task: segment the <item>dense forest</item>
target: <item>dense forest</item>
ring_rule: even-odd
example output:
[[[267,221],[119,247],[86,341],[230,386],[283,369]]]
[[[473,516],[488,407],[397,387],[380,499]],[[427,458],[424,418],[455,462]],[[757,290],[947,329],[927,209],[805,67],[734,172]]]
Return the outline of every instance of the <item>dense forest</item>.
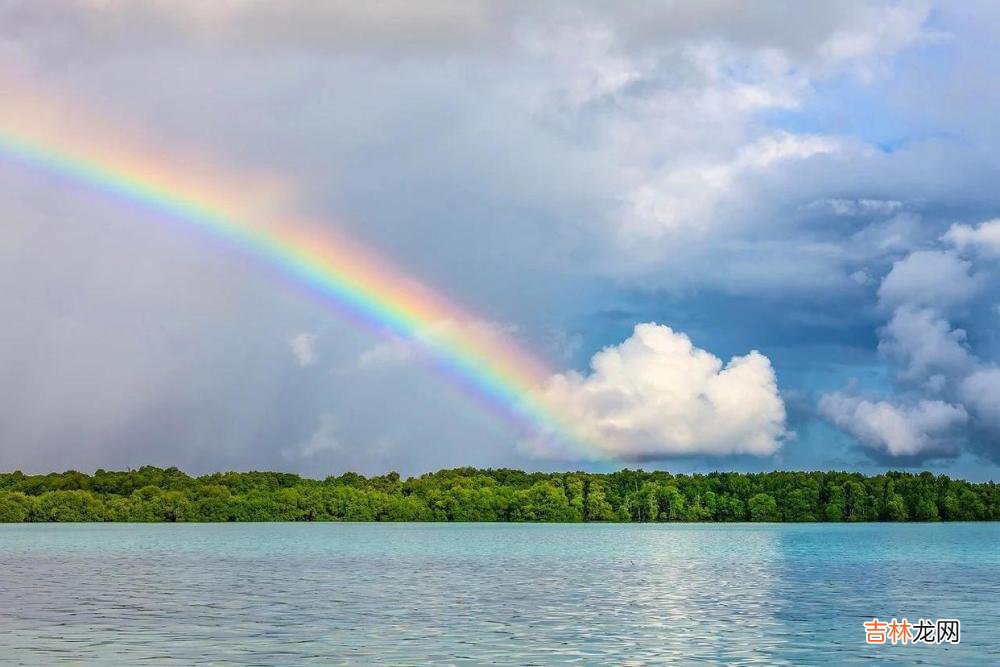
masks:
[[[894,472],[873,476],[844,472],[716,473],[684,475],[628,469],[608,474],[582,473],[529,473],[508,469],[450,469],[402,480],[397,473],[368,478],[352,472],[319,481],[281,472],[228,472],[192,477],[175,468],[146,467],[125,472],[97,470],[92,476],[75,471],[38,475],[0,473],[0,522],[96,522],[364,521],[529,521],[552,522],[609,521],[631,522],[674,521],[778,521],[791,522],[1000,520],[1000,492],[995,482],[975,484],[925,472],[918,474]]]

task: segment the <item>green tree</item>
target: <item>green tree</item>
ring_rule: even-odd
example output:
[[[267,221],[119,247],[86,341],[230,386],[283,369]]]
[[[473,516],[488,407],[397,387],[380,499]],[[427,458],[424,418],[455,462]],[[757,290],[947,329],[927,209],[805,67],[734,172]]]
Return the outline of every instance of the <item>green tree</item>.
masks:
[[[725,522],[738,521],[745,521],[747,518],[747,512],[745,504],[737,497],[729,494],[719,497],[716,503],[716,520]]]
[[[785,502],[782,507],[784,520],[794,522],[811,522],[816,520],[816,507],[818,503],[819,489],[810,485],[794,489],[786,495]]]
[[[759,493],[752,496],[749,500],[748,504],[751,520],[755,522],[767,522],[778,521],[780,517],[775,498],[769,494],[763,493]]]
[[[592,480],[588,484],[585,506],[585,520],[590,521],[613,521],[617,519],[614,509],[611,504],[607,499],[603,485],[600,481]]]
[[[979,495],[973,489],[965,488],[960,491],[958,502],[958,511],[954,519],[966,521],[984,520],[988,518],[985,505]]]
[[[915,521],[938,521],[940,518],[937,506],[934,499],[926,496],[916,498],[912,515]]]
[[[844,492],[841,485],[831,482],[826,488],[827,499],[823,511],[823,517],[825,521],[832,522],[839,522],[844,520],[845,503]]]
[[[528,489],[518,493],[514,511],[517,520],[545,522],[557,522],[578,521],[582,520],[582,516],[578,515],[570,506],[563,489],[546,482],[538,482]]]
[[[885,518],[889,521],[906,521],[908,517],[905,500],[899,494],[893,493],[890,497],[886,504],[886,511]]]
[[[396,473],[370,478],[352,472],[318,481],[283,472],[221,472],[194,478],[175,468],[146,467],[121,472],[100,470],[89,476],[76,470],[28,476],[22,472],[0,473],[0,521],[414,521],[754,521],[1000,520],[1000,488],[993,482],[974,484],[940,475],[889,472],[873,477],[845,472],[716,473],[688,475],[628,469],[609,474],[524,472],[510,469],[451,468],[404,480]]]
[[[88,491],[78,490],[69,491],[48,491],[36,497],[33,502],[30,516],[32,520],[44,522],[96,522],[104,520],[104,506],[102,502]]]
[[[668,485],[658,485],[657,497],[658,511],[657,519],[661,521],[682,521],[687,518],[686,503],[684,496],[674,485],[666,484]]]
[[[0,523],[20,523],[26,521],[31,510],[32,502],[30,497],[23,493],[19,492],[0,492]]]
[[[865,486],[856,480],[851,480],[842,485],[844,502],[844,509],[843,514],[846,521],[854,522],[871,520],[877,518],[874,512],[874,505],[869,497]]]

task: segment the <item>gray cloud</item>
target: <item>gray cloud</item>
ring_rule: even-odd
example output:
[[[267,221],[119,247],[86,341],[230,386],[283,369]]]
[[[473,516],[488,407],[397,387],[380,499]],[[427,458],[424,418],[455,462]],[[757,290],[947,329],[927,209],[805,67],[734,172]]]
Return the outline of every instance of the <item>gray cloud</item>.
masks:
[[[39,1],[0,5],[0,63],[162,143],[254,171],[277,173],[295,185],[299,211],[328,221],[492,321],[512,323],[523,341],[560,367],[576,367],[653,313],[633,312],[610,333],[602,318],[626,300],[645,304],[717,293],[768,306],[754,320],[806,323],[825,335],[870,326],[870,364],[893,363],[902,407],[921,397],[965,406],[975,427],[990,422],[972,395],[992,386],[984,374],[997,357],[984,318],[972,313],[997,293],[976,224],[996,216],[995,99],[985,5],[974,22],[955,9],[914,3],[637,3],[308,2],[280,5],[240,1],[123,3]],[[144,214],[3,164],[0,239],[2,313],[0,467],[117,466],[151,461],[194,468],[272,466],[321,473],[337,468],[418,470],[471,463],[542,465],[514,450],[518,433],[458,401],[456,393],[416,363],[357,363],[369,351],[386,349],[378,333],[356,330],[228,251],[165,226],[135,224]],[[336,448],[318,448],[313,456],[286,458],[321,429],[324,417],[336,422]],[[314,335],[310,365],[289,354],[289,339],[304,331]],[[730,356],[763,346],[748,333],[731,331]],[[751,330],[787,352],[800,343],[762,325]],[[720,310],[700,324],[705,330],[730,331],[730,313]],[[954,54],[957,71],[933,61],[935,48]],[[936,242],[954,223],[969,242]],[[811,363],[836,367],[836,352]],[[856,325],[844,324],[828,313],[846,313]],[[881,361],[873,347],[881,325]],[[783,358],[765,350],[777,369]]]
[[[305,367],[313,365],[317,362],[316,350],[316,335],[306,332],[301,332],[290,338],[288,342],[290,350],[299,366]]]
[[[887,457],[901,457],[918,462],[933,456],[958,456],[965,447],[994,460],[1000,459],[995,443],[1000,426],[993,404],[1000,389],[1000,375],[996,371],[994,351],[981,343],[978,352],[969,341],[986,342],[981,330],[995,327],[980,299],[995,299],[998,282],[987,261],[961,258],[956,251],[989,242],[991,222],[976,225],[954,225],[940,238],[939,248],[913,251],[894,263],[877,290],[881,307],[893,311],[888,323],[880,329],[879,351],[897,367],[896,379],[903,391],[897,399],[874,401],[838,392],[823,395],[819,402],[820,412],[835,425]],[[954,327],[949,317],[965,320],[965,328]],[[971,430],[955,428],[969,424]]]
[[[922,461],[929,457],[940,456],[955,456],[958,452],[954,436],[967,421],[967,414],[962,407],[939,401],[921,400],[911,405],[903,405],[882,401],[872,401],[859,397],[835,392],[822,396],[819,405],[820,412],[838,427],[852,434],[868,447],[891,458]]]

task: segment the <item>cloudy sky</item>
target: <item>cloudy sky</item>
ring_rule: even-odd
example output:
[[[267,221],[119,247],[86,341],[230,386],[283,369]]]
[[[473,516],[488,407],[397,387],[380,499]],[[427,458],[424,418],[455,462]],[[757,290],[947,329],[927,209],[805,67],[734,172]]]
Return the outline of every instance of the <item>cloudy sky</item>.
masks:
[[[587,448],[512,425],[423,363],[410,341],[388,337],[303,294],[248,257],[105,194],[0,157],[0,469],[40,470],[174,464],[192,472],[269,467],[319,476],[348,470],[413,473],[459,465],[601,470],[638,465],[676,470],[852,469],[921,468],[980,480],[1000,477],[1000,152],[997,7],[991,3],[725,1],[612,3],[431,1],[261,3],[238,0],[153,2],[0,0],[0,102],[20,114],[58,114],[86,139],[92,117],[172,153],[209,161],[255,198],[254,173],[291,183],[295,208],[386,258],[387,263],[477,315],[474,324],[536,356],[551,370],[532,398],[570,423]],[[49,103],[20,99],[26,86],[51,96]]]

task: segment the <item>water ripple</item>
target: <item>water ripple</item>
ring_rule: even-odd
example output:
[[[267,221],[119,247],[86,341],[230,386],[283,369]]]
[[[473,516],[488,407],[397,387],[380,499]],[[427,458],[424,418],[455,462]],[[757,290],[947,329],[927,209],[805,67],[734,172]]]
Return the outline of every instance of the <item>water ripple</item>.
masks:
[[[0,525],[0,586],[5,608],[0,618],[0,660],[17,664],[98,662],[124,664],[428,664],[642,664],[681,660],[686,663],[763,665],[925,661],[932,664],[1000,663],[996,628],[1000,619],[1000,552],[996,549],[1000,526],[989,524],[913,525],[645,525],[351,524],[135,525]],[[873,617],[961,617],[964,642],[959,646],[871,647],[864,645],[861,621]]]

